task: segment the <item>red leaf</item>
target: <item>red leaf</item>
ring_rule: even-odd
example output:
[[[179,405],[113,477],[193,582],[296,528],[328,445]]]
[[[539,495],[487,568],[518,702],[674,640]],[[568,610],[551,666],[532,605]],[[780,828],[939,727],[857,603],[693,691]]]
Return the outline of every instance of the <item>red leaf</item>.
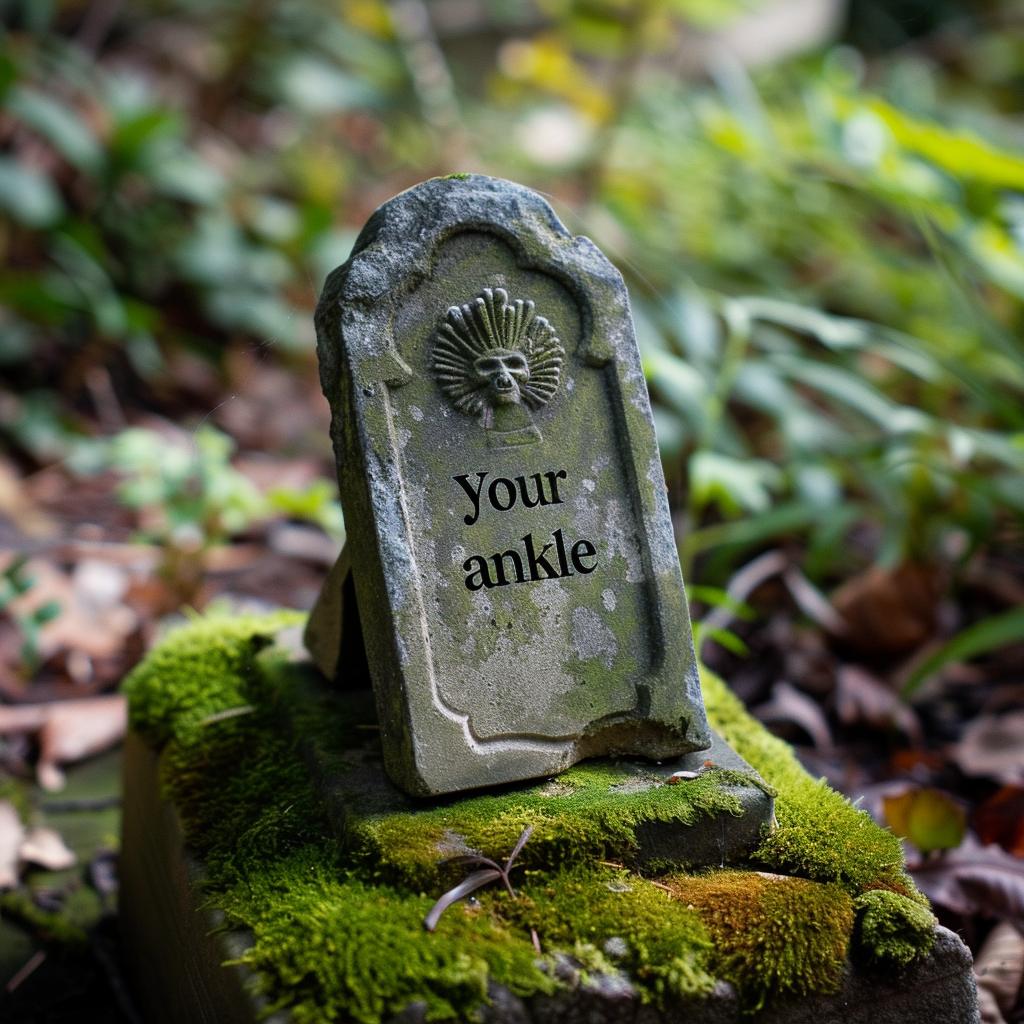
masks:
[[[976,810],[973,820],[973,826],[985,844],[998,844],[1011,853],[1024,858],[1024,788],[1013,786],[1004,786]]]

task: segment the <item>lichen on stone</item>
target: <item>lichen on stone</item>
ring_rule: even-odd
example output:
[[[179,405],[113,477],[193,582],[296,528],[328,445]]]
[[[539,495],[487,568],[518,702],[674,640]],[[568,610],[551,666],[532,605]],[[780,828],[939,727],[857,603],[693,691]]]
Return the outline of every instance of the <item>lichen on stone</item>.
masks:
[[[294,1024],[325,1024],[345,1019],[377,1024],[413,1001],[426,1003],[428,1020],[472,1020],[493,981],[524,997],[554,990],[565,956],[587,971],[612,962],[626,973],[640,998],[658,1004],[707,992],[717,977],[732,980],[749,1010],[765,1001],[834,990],[847,950],[884,970],[897,970],[929,951],[932,935],[927,905],[904,871],[898,840],[801,768],[789,748],[749,717],[721,680],[709,675],[702,679],[709,720],[777,792],[778,829],[765,835],[745,868],[692,873],[676,866],[653,879],[631,870],[637,820],[673,816],[688,820],[729,808],[729,792],[711,776],[675,788],[659,785],[609,794],[609,770],[599,761],[580,764],[551,781],[440,801],[414,812],[392,809],[351,814],[338,842],[295,736],[315,726],[332,734],[341,779],[347,751],[366,740],[368,722],[327,699],[295,711],[289,687],[301,671],[265,653],[277,631],[302,617],[284,614],[262,618],[202,619],[168,635],[126,681],[132,729],[160,754],[163,789],[178,811],[187,842],[204,863],[203,899],[233,927],[248,929],[254,940],[245,957],[272,1007],[290,1010]],[[460,877],[436,862],[468,847],[503,860],[527,824],[536,828],[511,876],[520,896],[515,901],[496,887],[447,910],[434,934],[424,931],[421,920],[444,887]],[[538,958],[530,930],[536,931],[543,953]]]

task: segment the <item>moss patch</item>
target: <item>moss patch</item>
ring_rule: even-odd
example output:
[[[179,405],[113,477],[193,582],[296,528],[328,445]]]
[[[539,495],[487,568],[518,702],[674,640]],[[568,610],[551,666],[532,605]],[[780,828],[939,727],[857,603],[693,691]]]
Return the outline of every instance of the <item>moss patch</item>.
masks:
[[[428,1021],[463,1017],[486,1000],[487,981],[494,977],[521,996],[554,989],[554,982],[535,965],[536,955],[528,935],[511,933],[496,917],[458,906],[443,917],[435,933],[427,933],[421,923],[433,900],[358,881],[326,876],[322,859],[301,856],[278,865],[278,872],[256,878],[223,894],[216,902],[235,921],[253,929],[258,941],[242,959],[258,971],[274,1009],[291,1008],[293,1024],[315,1024],[349,1018],[368,1024],[377,1024],[418,999],[426,1003]]]
[[[894,892],[883,890],[870,890],[858,896],[853,902],[858,915],[858,949],[870,960],[885,966],[900,968],[907,966],[933,945],[935,916],[920,903]]]
[[[842,886],[765,873],[721,871],[701,876],[672,876],[667,881],[677,898],[697,911],[714,938],[710,969],[735,985],[747,1010],[759,1008],[768,1001],[789,994],[832,993],[838,990],[854,921],[854,902]]]
[[[900,841],[891,831],[878,827],[866,812],[854,808],[843,796],[830,789],[823,780],[813,780],[801,766],[790,747],[746,713],[740,701],[716,675],[702,669],[702,690],[710,724],[778,791],[775,808],[779,826],[767,835],[752,859],[771,872],[843,883],[852,894],[868,888],[887,889],[903,894],[925,907],[929,906],[905,871]]]
[[[426,1002],[429,1020],[471,1019],[491,979],[524,996],[555,988],[553,956],[562,950],[593,970],[607,965],[604,949],[612,950],[643,998],[657,1002],[705,993],[716,976],[734,980],[750,1008],[769,998],[832,990],[848,945],[883,968],[900,968],[930,948],[926,904],[903,871],[898,841],[801,769],[789,749],[751,719],[721,681],[706,675],[703,690],[711,722],[777,791],[778,828],[753,853],[754,866],[796,878],[769,880],[746,870],[689,875],[676,868],[658,883],[600,862],[631,858],[638,819],[691,819],[729,807],[730,795],[712,776],[684,786],[634,790],[620,807],[608,799],[608,769],[599,762],[577,766],[549,783],[407,809],[385,806],[351,814],[338,844],[295,741],[280,726],[302,672],[263,652],[278,629],[302,620],[293,614],[267,617],[201,620],[168,636],[126,681],[132,728],[159,751],[164,791],[178,809],[188,842],[205,862],[207,904],[224,912],[229,925],[251,929],[255,945],[245,954],[272,1006],[291,1009],[296,1024],[323,1024],[345,1018],[375,1024],[416,999]],[[513,902],[495,888],[449,910],[434,934],[424,932],[420,920],[451,877],[438,870],[439,845],[470,846],[504,859],[525,825],[536,827],[512,875],[521,897]],[[359,762],[349,751],[368,734],[370,707],[358,713],[328,701],[306,707],[298,729],[317,727],[333,738],[335,757],[358,792]],[[529,930],[539,934],[545,956],[537,958]]]
[[[749,779],[712,771],[682,787],[653,786],[644,792],[609,793],[610,788],[622,775],[597,762],[575,766],[558,777],[557,784],[540,785],[508,793],[467,798],[428,810],[354,818],[346,831],[352,852],[363,857],[379,876],[413,887],[433,889],[443,882],[438,870],[439,852],[457,842],[497,860],[506,857],[525,828],[532,826],[534,830],[519,859],[524,867],[554,871],[561,865],[606,860],[633,862],[638,852],[637,826],[646,821],[680,821],[689,825],[703,817],[723,813],[739,813],[739,802],[726,786]]]
[[[535,929],[542,943],[551,948],[574,950],[576,942],[612,952],[619,964],[628,969],[645,1001],[655,1000],[661,1004],[665,997],[689,997],[710,992],[716,979],[706,970],[713,944],[699,917],[665,890],[634,874],[601,867],[577,866],[550,873],[536,873],[520,886],[518,900],[491,896],[495,912],[524,930]]]

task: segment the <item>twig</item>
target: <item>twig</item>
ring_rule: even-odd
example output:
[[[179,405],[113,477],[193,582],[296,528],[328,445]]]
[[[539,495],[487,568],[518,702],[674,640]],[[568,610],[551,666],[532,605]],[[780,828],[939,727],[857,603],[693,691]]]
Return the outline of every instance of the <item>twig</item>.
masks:
[[[493,860],[482,855],[472,854],[460,855],[449,859],[443,863],[482,864],[488,867],[471,874],[461,883],[448,891],[439,898],[424,919],[424,926],[432,933],[445,910],[459,900],[485,885],[500,879],[503,883],[511,898],[516,899],[516,894],[510,883],[508,875],[516,858],[534,830],[532,825],[524,829],[503,867]]]
[[[5,987],[5,991],[9,994],[13,993],[46,959],[46,952],[41,950],[36,952],[8,982]]]
[[[200,721],[199,725],[206,725],[255,712],[255,707],[250,705],[245,705],[221,711],[210,715]]]

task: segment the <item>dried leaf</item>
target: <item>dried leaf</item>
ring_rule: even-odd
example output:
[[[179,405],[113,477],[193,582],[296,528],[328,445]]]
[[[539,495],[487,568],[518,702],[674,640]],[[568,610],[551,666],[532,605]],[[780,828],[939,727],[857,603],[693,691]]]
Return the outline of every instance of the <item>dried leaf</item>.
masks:
[[[885,570],[875,567],[849,580],[832,595],[832,604],[848,626],[847,640],[860,650],[881,655],[896,655],[909,653],[929,638],[936,630],[938,601],[941,594],[941,582],[938,572],[932,568],[908,563],[891,570]]]
[[[127,588],[127,577],[122,568],[98,561],[89,562],[85,570],[69,577],[44,558],[29,560],[25,570],[34,582],[30,589],[10,603],[9,608],[15,615],[26,616],[52,604],[59,612],[40,627],[40,653],[44,659],[63,649],[80,650],[93,659],[111,658],[121,653],[127,638],[138,627],[138,616],[120,600]]]
[[[0,513],[12,521],[22,536],[32,539],[40,539],[54,536],[59,533],[59,527],[45,512],[36,505],[14,464],[8,458],[0,458]]]
[[[932,902],[964,916],[979,914],[1011,922],[1024,928],[1024,860],[1007,853],[997,846],[982,846],[969,834],[960,847],[939,858],[929,858],[908,867],[916,883]]]
[[[22,861],[38,865],[52,871],[62,870],[74,865],[77,861],[76,854],[66,846],[59,832],[53,829],[44,827],[36,827],[31,830],[19,848],[19,855]]]
[[[896,834],[911,841],[920,850],[926,854],[936,850],[954,849],[960,845],[966,833],[966,818],[962,808],[947,795],[939,790],[931,788],[909,790],[904,794],[883,798],[883,804],[886,821]]]
[[[1014,710],[1001,715],[982,715],[970,722],[964,730],[960,742],[952,746],[949,754],[965,774],[992,778],[1004,785],[1024,785],[1024,710]]]
[[[1006,1024],[1005,1018],[1014,1008],[1024,975],[1024,938],[1013,924],[1002,922],[996,925],[983,944],[975,959],[974,970],[978,988],[978,1000],[982,1024]]]
[[[125,696],[118,694],[79,700],[70,700],[46,704],[12,706],[0,706],[0,734],[25,733],[38,733],[39,753],[37,773],[40,784],[46,790],[62,789],[64,778],[59,766],[77,761],[111,747],[125,737],[127,726],[127,706]]]
[[[848,633],[848,627],[844,619],[830,602],[798,568],[792,566],[783,571],[782,578],[793,599],[802,612],[834,636],[843,637]]]
[[[485,869],[473,873],[457,886],[446,892],[434,905],[424,919],[424,925],[428,931],[433,931],[442,915],[447,908],[478,889],[502,877],[502,871],[495,869]]]
[[[836,711],[841,721],[847,725],[865,724],[884,731],[897,726],[916,746],[923,741],[922,729],[916,713],[901,701],[896,693],[883,681],[859,665],[843,665],[836,675]]]
[[[18,883],[19,849],[25,838],[24,828],[13,804],[5,800],[0,800],[0,890],[15,887]]]
[[[773,686],[771,700],[753,709],[752,713],[762,722],[777,722],[788,721],[801,727],[807,732],[818,749],[830,749],[833,745],[832,734],[826,718],[820,706],[812,699],[785,681],[780,681]]]
[[[971,823],[984,844],[997,844],[1014,855],[1024,857],[1024,788],[1013,786],[1004,786],[981,805],[975,812]]]
[[[783,571],[790,564],[787,556],[782,551],[774,550],[760,555],[734,574],[728,584],[725,592],[729,600],[728,604],[721,604],[706,616],[702,623],[709,629],[723,629],[737,616],[738,608],[755,589],[771,577]]]
[[[503,868],[491,859],[476,853],[461,854],[449,859],[446,863],[460,862],[464,863],[487,864],[489,868],[473,873],[459,885],[445,893],[434,905],[424,920],[424,924],[428,931],[433,931],[445,910],[463,897],[494,880],[501,879],[510,897],[515,900],[516,896],[509,879],[509,873],[518,855],[532,834],[535,826],[531,825],[524,829],[518,839]]]

